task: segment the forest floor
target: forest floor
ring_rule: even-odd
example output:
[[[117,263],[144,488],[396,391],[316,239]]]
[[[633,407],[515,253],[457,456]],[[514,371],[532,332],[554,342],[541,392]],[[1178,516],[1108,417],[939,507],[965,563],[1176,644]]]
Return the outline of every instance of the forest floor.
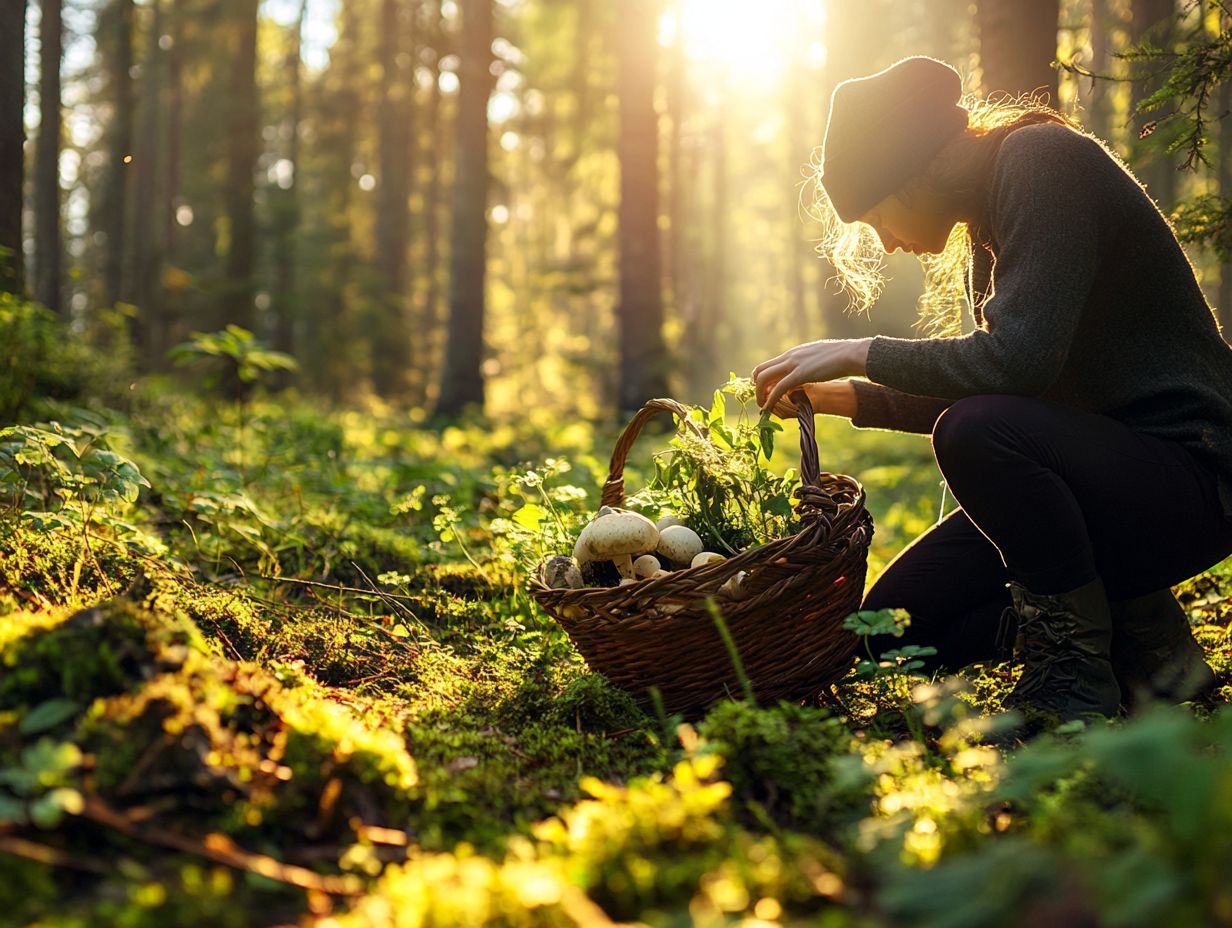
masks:
[[[417,428],[382,410],[327,411],[288,398],[227,405],[164,389],[134,399],[123,411],[40,404],[37,424],[0,433],[0,925],[91,926],[745,925],[1232,925],[1232,662],[1232,561],[1176,588],[1223,686],[1212,699],[1040,738],[1013,752],[981,746],[978,735],[1014,677],[1010,666],[976,666],[930,685],[899,667],[855,669],[814,705],[721,703],[695,723],[645,711],[586,667],[567,636],[528,596],[526,566],[542,553],[521,514],[534,501],[578,524],[594,511],[616,431],[548,420]],[[854,429],[832,420],[820,422],[822,469],[860,478],[876,525],[868,578],[937,517],[944,502],[926,438]],[[663,435],[646,435],[630,457],[629,484],[636,487]],[[784,437],[773,466],[794,465]]]

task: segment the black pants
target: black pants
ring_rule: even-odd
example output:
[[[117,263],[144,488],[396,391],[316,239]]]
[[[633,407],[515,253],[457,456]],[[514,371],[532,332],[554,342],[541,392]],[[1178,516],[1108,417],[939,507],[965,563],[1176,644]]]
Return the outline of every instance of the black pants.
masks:
[[[1232,555],[1232,522],[1222,517],[1214,467],[1179,444],[1140,433],[1111,418],[1038,399],[1006,395],[981,395],[958,400],[943,412],[934,426],[932,441],[935,458],[959,507],[916,539],[888,565],[865,596],[862,609],[904,608],[913,620],[903,638],[873,642],[875,653],[905,644],[933,645],[939,652],[927,665],[952,669],[993,657],[1000,615],[1011,603],[1007,582],[1013,578],[1035,593],[1064,593],[1102,576],[1111,601],[1128,599],[1176,585]]]

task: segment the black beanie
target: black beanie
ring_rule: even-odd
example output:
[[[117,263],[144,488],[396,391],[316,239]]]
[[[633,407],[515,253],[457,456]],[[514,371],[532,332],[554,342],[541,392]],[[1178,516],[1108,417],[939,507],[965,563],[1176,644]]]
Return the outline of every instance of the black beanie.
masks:
[[[944,62],[925,56],[908,57],[872,75],[841,81],[833,91],[823,145],[821,181],[828,196],[843,222],[854,222],[885,197],[898,191],[951,139],[967,127],[967,111],[957,103],[963,89],[958,71]]]

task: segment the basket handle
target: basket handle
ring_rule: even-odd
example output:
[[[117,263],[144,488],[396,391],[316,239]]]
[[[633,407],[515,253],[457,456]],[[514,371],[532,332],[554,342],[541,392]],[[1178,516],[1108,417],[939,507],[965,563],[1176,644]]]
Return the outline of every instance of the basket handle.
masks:
[[[669,398],[658,398],[647,401],[631,420],[619,436],[612,454],[608,476],[603,486],[600,505],[620,508],[625,501],[623,473],[628,453],[646,423],[660,412],[668,412],[675,416],[681,426],[690,428],[701,437],[707,437],[689,416],[688,409],[678,402]],[[814,410],[804,390],[796,390],[789,395],[795,404],[800,428],[801,462],[800,471],[803,483],[808,486],[821,487],[819,455],[814,424]]]

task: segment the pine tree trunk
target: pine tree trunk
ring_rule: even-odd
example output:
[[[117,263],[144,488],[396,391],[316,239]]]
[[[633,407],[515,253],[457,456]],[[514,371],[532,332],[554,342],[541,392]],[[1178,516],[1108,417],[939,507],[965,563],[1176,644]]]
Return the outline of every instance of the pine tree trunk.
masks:
[[[61,93],[62,31],[61,16],[61,0],[42,0],[39,98],[40,102],[40,119],[35,170],[35,297],[43,305],[58,313],[62,312],[62,276],[61,203],[59,168],[62,132]]]
[[[258,0],[236,0],[233,17],[234,37],[230,109],[228,123],[228,185],[226,195],[226,211],[229,223],[230,238],[226,263],[226,291],[223,302],[223,324],[235,324],[251,331],[255,329],[254,295],[255,243],[254,175],[258,153],[258,127],[259,111],[256,80]]]
[[[1232,117],[1225,116],[1219,123],[1218,160],[1217,164],[1219,192],[1222,197],[1232,200]],[[1225,257],[1219,265],[1219,289],[1217,315],[1225,341],[1232,341],[1232,261]],[[1218,112],[1227,114],[1232,106],[1232,82],[1224,81],[1218,88]],[[1232,18],[1220,13],[1220,25],[1223,32],[1232,29]]]
[[[311,364],[320,386],[335,400],[351,401],[358,395],[367,366],[368,341],[363,338],[352,282],[359,259],[352,227],[352,210],[356,186],[352,171],[356,156],[355,123],[370,118],[360,82],[364,64],[360,52],[361,10],[356,3],[341,4],[338,14],[338,39],[331,51],[331,64],[321,79],[320,113],[316,119],[316,138],[314,147],[322,160],[320,181],[325,207],[323,226],[317,233],[326,259],[313,289],[307,341],[311,348]]]
[[[825,67],[825,84],[831,88],[844,80],[873,73],[862,56],[861,50],[876,41],[878,26],[874,18],[863,5],[841,3],[827,7],[826,44],[828,51]],[[825,337],[837,339],[862,337],[874,334],[876,328],[867,316],[849,310],[848,296],[825,286],[825,281],[834,277],[837,272],[829,262],[824,262],[819,276],[821,286],[818,298]],[[822,127],[828,124],[830,99],[828,93],[822,103]]]
[[[143,65],[143,88],[137,156],[134,161],[134,189],[132,252],[133,295],[138,311],[135,321],[135,340],[142,365],[147,371],[156,367],[166,347],[160,302],[161,248],[157,236],[162,91],[160,42],[163,21],[161,0],[151,0],[146,47]]]
[[[785,120],[788,140],[786,164],[787,190],[796,191],[803,180],[802,168],[809,158],[810,144],[804,135],[808,130],[808,116],[803,98],[806,86],[807,72],[805,64],[805,39],[807,35],[803,28],[798,28],[790,53],[790,61],[785,90]],[[802,236],[798,216],[798,202],[789,198],[785,219],[788,236],[785,245],[788,251],[788,289],[791,296],[794,337],[801,342],[810,340],[814,336],[805,283],[805,262],[808,246]]]
[[[1111,0],[1091,0],[1090,21],[1090,43],[1092,51],[1090,69],[1094,74],[1110,76],[1114,60],[1110,52],[1110,34],[1112,27]],[[1101,79],[1080,79],[1080,90],[1084,84],[1089,85],[1084,102],[1087,113],[1085,122],[1088,128],[1102,139],[1111,141],[1113,101],[1111,92],[1114,86],[1110,81]]]
[[[1049,66],[1057,54],[1057,36],[1060,13],[1060,0],[978,0],[976,7],[983,89],[985,93],[1006,92],[1014,95],[1035,91],[1045,91],[1052,106],[1058,106],[1058,72]]]
[[[108,173],[100,198],[98,227],[105,233],[106,247],[104,262],[104,297],[108,305],[132,299],[125,276],[128,263],[127,221],[135,120],[132,82],[133,58],[134,0],[114,0],[107,12],[108,25],[106,38],[108,86],[112,112],[108,133]]]
[[[460,86],[457,103],[456,148],[450,263],[450,313],[441,389],[436,408],[437,416],[454,417],[469,407],[483,408],[485,394],[483,372],[488,175],[488,141],[487,104],[494,83],[490,72],[492,32],[493,0],[461,0],[462,30],[460,50]]]
[[[180,198],[180,156],[184,139],[184,45],[185,0],[171,0],[170,19],[171,48],[166,53],[166,85],[163,92],[166,128],[164,133],[166,156],[163,174],[163,204],[159,207],[163,216],[163,260],[170,264],[175,262],[176,240],[179,236],[180,222],[175,218]],[[164,344],[170,344],[170,332],[172,321],[164,302]]]
[[[21,293],[23,285],[22,260],[22,205],[24,170],[23,145],[25,136],[23,114],[24,99],[25,33],[25,2],[12,2],[0,3],[0,130],[0,292]]]
[[[687,331],[690,324],[691,300],[686,288],[686,218],[685,214],[686,194],[686,179],[683,169],[683,125],[688,105],[688,70],[681,28],[682,9],[680,0],[673,0],[672,6],[677,24],[676,32],[668,54],[666,89],[667,116],[669,124],[668,147],[668,201],[667,208],[669,233],[666,252],[668,289],[671,311]],[[686,381],[693,382],[692,371],[685,369]]]
[[[1139,132],[1148,124],[1161,119],[1175,109],[1171,103],[1132,118],[1133,138],[1130,148],[1130,163],[1137,177],[1144,183],[1149,194],[1165,212],[1175,206],[1177,190],[1177,173],[1173,157],[1163,151],[1172,125],[1143,139],[1137,138]],[[1133,45],[1145,41],[1157,47],[1168,49],[1175,33],[1177,12],[1174,0],[1131,0],[1132,23],[1130,40]],[[1163,75],[1146,80],[1135,80],[1131,86],[1131,113],[1142,100],[1159,89],[1164,79]],[[1164,60],[1131,63],[1132,74],[1146,74],[1166,69]]]
[[[443,117],[440,83],[442,50],[444,39],[440,0],[430,0],[432,26],[429,31],[433,45],[432,84],[427,104],[426,118],[430,129],[430,174],[424,200],[424,218],[422,230],[424,245],[424,262],[426,277],[418,338],[416,344],[419,361],[416,372],[414,404],[427,407],[432,385],[439,382],[436,375],[440,365],[442,322],[441,316],[440,221],[444,169],[448,134]]]
[[[275,192],[277,208],[275,248],[276,295],[273,301],[274,317],[273,344],[276,350],[295,355],[295,310],[297,303],[297,278],[296,237],[301,221],[298,189],[300,168],[299,142],[302,113],[301,47],[304,26],[307,16],[308,0],[301,0],[298,16],[284,63],[285,78],[290,89],[291,102],[287,128],[288,144],[286,156],[291,165],[289,184]]]
[[[667,394],[667,354],[663,336],[663,310],[659,227],[658,116],[655,106],[658,10],[657,0],[625,0],[619,31],[620,162],[619,257],[620,294],[618,313],[620,355],[619,412],[635,412],[648,399]]]
[[[379,124],[379,183],[377,203],[377,246],[383,293],[376,309],[378,317],[371,329],[373,336],[372,353],[374,386],[380,395],[403,398],[407,395],[410,366],[410,331],[408,309],[407,257],[409,238],[412,119],[412,86],[406,68],[399,64],[401,54],[409,57],[414,44],[408,25],[409,17],[402,0],[382,0],[381,11],[380,61],[383,74]]]

